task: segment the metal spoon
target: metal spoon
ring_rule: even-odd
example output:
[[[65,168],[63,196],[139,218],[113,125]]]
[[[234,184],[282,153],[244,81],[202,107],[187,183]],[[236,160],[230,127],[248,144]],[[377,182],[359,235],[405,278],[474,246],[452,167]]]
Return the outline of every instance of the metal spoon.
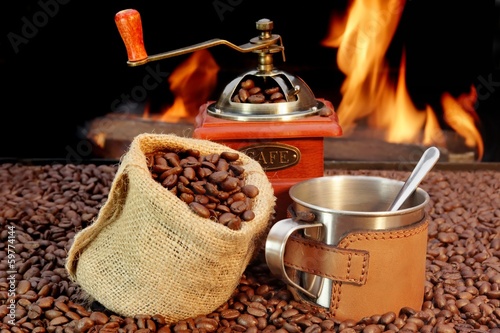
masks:
[[[406,200],[417,188],[422,180],[433,167],[439,158],[440,154],[439,150],[435,147],[429,147],[423,154],[415,167],[403,185],[401,189],[387,211],[397,211]]]

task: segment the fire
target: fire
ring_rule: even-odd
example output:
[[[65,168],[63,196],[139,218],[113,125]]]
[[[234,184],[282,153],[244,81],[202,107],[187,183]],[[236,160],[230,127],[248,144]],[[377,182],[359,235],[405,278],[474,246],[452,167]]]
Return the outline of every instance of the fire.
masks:
[[[337,109],[339,120],[345,135],[351,135],[361,121],[370,128],[376,129],[382,134],[385,141],[396,143],[411,143],[428,145],[447,146],[434,109],[427,105],[423,111],[416,108],[407,90],[405,74],[406,62],[404,50],[402,55],[397,80],[392,77],[385,56],[397,27],[405,5],[405,0],[352,0],[345,15],[332,15],[329,34],[322,42],[322,46],[338,48],[337,63],[339,68],[346,76],[341,88],[342,99]],[[476,149],[480,160],[483,153],[483,142],[475,123],[478,119],[473,108],[475,92],[472,88],[470,94],[465,94],[456,99],[446,92],[442,96],[443,118],[463,139],[467,146]]]
[[[145,119],[149,117],[160,121],[171,122],[177,122],[181,120],[193,121],[197,114],[200,106],[207,101],[215,88],[217,83],[217,75],[220,68],[208,50],[203,49],[192,53],[184,62],[177,66],[169,77],[170,90],[174,96],[174,101],[171,106],[167,107],[159,116],[154,117],[150,117],[148,109],[144,112]]]
[[[445,121],[458,133],[462,134],[465,140],[465,144],[470,147],[478,146],[478,150],[482,156],[483,150],[483,145],[481,137],[474,124],[477,119],[477,115],[469,104],[460,103],[460,100],[467,99],[471,95],[475,95],[475,89],[471,88],[471,93],[460,96],[458,100],[454,99],[450,94],[446,93],[442,94],[442,104],[445,110],[444,117]]]

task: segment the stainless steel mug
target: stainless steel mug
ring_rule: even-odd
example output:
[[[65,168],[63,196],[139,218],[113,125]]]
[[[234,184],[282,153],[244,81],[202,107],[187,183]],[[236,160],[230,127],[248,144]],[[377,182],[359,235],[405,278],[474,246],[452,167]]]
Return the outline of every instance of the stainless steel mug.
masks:
[[[289,191],[292,202],[289,208],[289,218],[278,221],[271,228],[266,240],[265,255],[270,271],[296,290],[301,297],[323,307],[330,308],[332,296],[332,280],[309,272],[301,272],[294,278],[289,276],[284,260],[285,250],[292,234],[335,248],[343,238],[355,233],[398,230],[426,220],[425,208],[429,200],[429,195],[420,187],[410,196],[398,211],[386,211],[403,185],[402,181],[380,177],[357,175],[339,175],[308,179],[292,186]],[[427,233],[425,228],[425,234],[420,237],[417,243],[420,252],[417,256],[418,273],[422,278],[417,287],[423,290]],[[372,253],[370,265],[377,262],[378,253]],[[377,278],[375,273],[368,272],[366,279]],[[312,216],[311,221],[304,221],[303,216]],[[311,260],[319,261],[326,260],[317,256]],[[327,267],[336,263],[325,263]],[[386,267],[388,274],[390,274],[390,267]],[[369,267],[372,271],[377,268]]]

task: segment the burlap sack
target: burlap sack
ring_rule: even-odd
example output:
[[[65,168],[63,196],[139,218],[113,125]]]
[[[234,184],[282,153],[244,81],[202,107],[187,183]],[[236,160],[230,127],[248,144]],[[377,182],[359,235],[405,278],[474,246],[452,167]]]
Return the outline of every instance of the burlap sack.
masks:
[[[198,149],[202,155],[235,150],[207,140],[186,138],[164,134],[141,134],[134,138],[129,149],[123,156],[112,184],[107,202],[102,206],[95,221],[76,235],[68,254],[66,268],[70,277],[89,295],[108,309],[122,316],[134,316],[140,314],[161,314],[171,323],[199,315],[209,314],[229,299],[237,286],[243,272],[265,240],[274,213],[275,199],[273,189],[260,164],[246,155],[239,153],[246,175],[245,182],[259,187],[259,193],[254,200],[255,219],[242,223],[241,229],[236,231],[209,219],[198,216],[185,203],[154,180],[147,166],[145,154],[155,152],[166,148],[176,150]]]

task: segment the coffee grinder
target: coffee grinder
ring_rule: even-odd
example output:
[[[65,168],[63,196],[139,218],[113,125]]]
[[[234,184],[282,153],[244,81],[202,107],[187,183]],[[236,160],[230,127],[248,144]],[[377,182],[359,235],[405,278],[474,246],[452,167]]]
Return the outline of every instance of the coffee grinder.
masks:
[[[129,66],[135,66],[220,45],[226,45],[237,51],[244,53],[252,52],[257,55],[257,66],[232,80],[224,89],[217,101],[208,101],[200,107],[195,123],[193,137],[217,142],[245,153],[259,162],[271,182],[277,199],[275,219],[279,220],[288,216],[287,209],[291,203],[288,192],[291,186],[302,180],[324,176],[324,138],[342,136],[342,130],[338,122],[338,118],[330,101],[316,97],[306,83],[298,77],[278,69],[274,66],[273,55],[280,52],[285,60],[283,43],[280,35],[271,33],[274,27],[273,21],[266,19],[257,20],[256,27],[259,34],[247,43],[239,46],[222,39],[212,39],[205,42],[155,55],[148,55],[144,47],[141,17],[135,9],[126,9],[115,14],[115,22],[126,47]]]

